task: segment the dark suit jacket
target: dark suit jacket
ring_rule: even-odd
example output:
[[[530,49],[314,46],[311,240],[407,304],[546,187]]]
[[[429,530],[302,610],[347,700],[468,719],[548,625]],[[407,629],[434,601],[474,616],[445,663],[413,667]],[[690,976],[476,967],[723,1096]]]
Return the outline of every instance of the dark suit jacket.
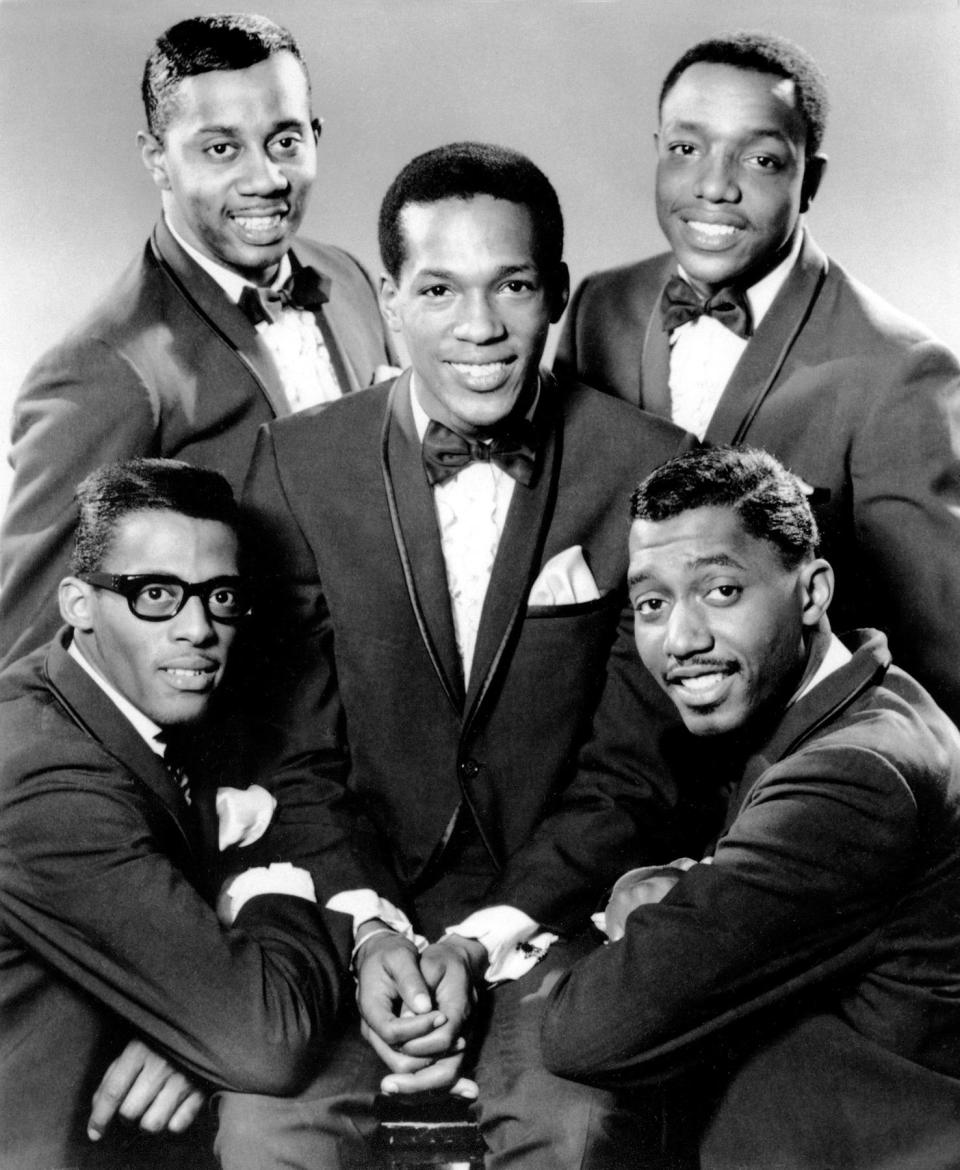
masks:
[[[954,720],[960,719],[960,539],[960,515],[948,506],[960,504],[957,422],[960,417],[960,366],[944,347],[829,261],[807,235],[797,264],[749,344],[724,391],[704,438],[708,444],[746,444],[770,450],[814,489],[812,500],[822,529],[824,553],[836,568],[838,590],[831,613],[836,628],[878,626],[888,633],[895,658],[924,684]],[[600,389],[669,417],[669,343],[657,310],[661,288],[676,266],[668,254],[586,278],[572,299],[557,356],[557,368]]]
[[[8,662],[50,639],[60,623],[55,590],[66,571],[76,519],[73,491],[83,477],[102,464],[134,456],[170,456],[220,471],[239,493],[260,424],[290,411],[273,358],[247,317],[227,299],[220,287],[178,246],[161,219],[143,253],[85,322],[35,364],[21,389],[14,408],[10,460],[14,473],[9,505],[0,535],[0,660]],[[329,300],[317,317],[347,390],[370,386],[377,366],[391,360],[374,292],[362,267],[341,249],[297,242],[294,258],[314,266],[329,280]]]
[[[723,1093],[704,1147],[703,1167],[857,1169],[955,1166],[960,1132],[960,775],[960,734],[915,680],[891,666],[884,636],[875,631],[861,631],[848,640],[855,657],[796,703],[746,761],[729,799],[727,823],[710,864],[688,870],[661,903],[640,907],[628,917],[625,939],[594,952],[559,982],[544,1027],[545,1058],[552,1071],[597,1083],[650,1084],[693,1068]],[[733,1053],[733,1069],[717,1071]],[[952,1145],[953,1162],[939,1160]]]
[[[692,442],[682,431],[590,390],[547,382],[537,419],[545,437],[537,478],[532,487],[516,486],[484,606],[469,686],[465,693],[432,494],[425,477],[408,394],[409,375],[394,383],[270,425],[262,431],[243,500],[259,531],[259,553],[267,569],[298,585],[290,596],[260,606],[260,617],[279,616],[272,644],[282,646],[281,679],[267,688],[259,669],[254,681],[264,701],[272,689],[286,714],[282,752],[288,784],[298,775],[328,802],[315,834],[326,897],[340,890],[369,886],[409,907],[432,869],[458,806],[480,834],[495,877],[487,889],[473,890],[478,902],[514,904],[551,928],[568,929],[593,908],[599,891],[637,840],[655,837],[655,815],[637,831],[631,816],[656,807],[661,782],[623,759],[616,773],[597,764],[577,772],[577,752],[588,733],[614,639],[632,642],[630,614],[625,615],[629,492],[639,478]],[[602,596],[598,600],[555,607],[527,606],[530,588],[548,558],[579,544]],[[630,734],[643,720],[634,707],[629,713]],[[346,745],[350,759],[337,762],[339,745]]]
[[[71,1166],[78,1162],[93,1090],[118,1050],[135,1034],[196,1077],[219,1087],[271,1093],[293,1092],[313,1073],[339,993],[336,961],[318,908],[302,899],[272,895],[250,899],[230,930],[222,927],[202,894],[211,844],[204,841],[204,825],[216,824],[212,792],[196,792],[201,814],[196,824],[161,761],[95,683],[67,656],[67,635],[20,661],[0,676],[0,1128],[0,1165],[26,1170]]]

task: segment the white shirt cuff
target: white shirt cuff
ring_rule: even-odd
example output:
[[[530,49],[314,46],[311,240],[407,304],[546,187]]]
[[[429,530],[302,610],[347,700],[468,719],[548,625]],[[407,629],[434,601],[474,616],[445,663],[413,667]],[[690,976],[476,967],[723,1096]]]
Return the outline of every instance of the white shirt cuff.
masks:
[[[460,923],[446,928],[446,935],[455,934],[482,942],[490,960],[484,977],[489,984],[517,979],[533,968],[544,956],[559,936],[539,929],[539,924],[524,912],[514,907],[503,905],[482,909],[473,913]]]
[[[427,940],[415,932],[407,916],[386,899],[382,898],[372,889],[364,888],[348,891],[342,891],[330,898],[326,904],[327,909],[346,914],[352,917],[354,936],[362,924],[372,919],[379,919],[415,944],[421,952],[427,945]]]
[[[283,862],[246,870],[225,882],[217,901],[217,913],[220,921],[226,925],[232,925],[242,906],[253,897],[264,894],[282,894],[297,897],[316,903],[316,898],[312,878],[308,872],[287,862]]]

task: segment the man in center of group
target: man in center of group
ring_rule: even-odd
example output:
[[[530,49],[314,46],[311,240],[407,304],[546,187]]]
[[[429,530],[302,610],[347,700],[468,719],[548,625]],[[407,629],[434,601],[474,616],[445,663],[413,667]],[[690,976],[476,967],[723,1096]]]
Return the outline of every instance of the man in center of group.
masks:
[[[673,798],[636,775],[633,760],[611,759],[603,734],[584,750],[612,646],[624,641],[643,687],[624,616],[626,559],[620,520],[636,470],[655,467],[692,441],[679,429],[583,387],[559,384],[538,369],[548,331],[567,301],[562,214],[552,185],[529,160],[507,149],[465,142],[414,158],[392,184],[381,207],[382,306],[390,327],[403,335],[413,367],[390,385],[264,429],[245,492],[266,569],[295,586],[259,610],[278,619],[267,646],[280,647],[269,690],[282,706],[284,809],[298,786],[319,796],[313,873],[321,901],[353,918],[359,1007],[366,1044],[348,1035],[312,1090],[310,1106],[245,1098],[224,1104],[220,1152],[228,1167],[257,1165],[258,1149],[283,1150],[289,1166],[336,1165],[331,1141],[367,1110],[379,1080],[387,1093],[447,1086],[474,1095],[492,1166],[621,1167],[636,1137],[613,1096],[551,1077],[539,1060],[538,1026],[542,989],[583,947],[572,941],[626,852],[645,856]],[[465,1043],[471,1058],[476,1085],[460,1077]],[[637,708],[629,702],[630,728],[601,723],[633,736]]]

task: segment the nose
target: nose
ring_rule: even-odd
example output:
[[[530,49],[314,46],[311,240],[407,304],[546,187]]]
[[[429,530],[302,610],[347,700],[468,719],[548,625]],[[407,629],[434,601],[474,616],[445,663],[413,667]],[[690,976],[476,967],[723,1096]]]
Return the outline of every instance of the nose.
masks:
[[[184,641],[197,646],[209,645],[217,640],[217,631],[200,598],[195,595],[189,598],[182,609],[170,620],[170,638],[175,641]]]
[[[736,170],[734,161],[724,154],[714,153],[706,155],[697,173],[695,192],[696,196],[708,202],[717,203],[726,203],[739,202],[740,192],[736,179]]]
[[[239,185],[243,194],[266,195],[287,190],[290,184],[281,166],[264,149],[248,149],[245,153],[243,170]]]
[[[455,334],[458,339],[479,345],[502,339],[506,331],[501,318],[490,298],[484,291],[467,292],[462,298],[455,327]]]
[[[713,636],[699,606],[679,601],[674,606],[668,618],[663,647],[666,654],[678,661],[691,656],[709,652],[713,647]]]

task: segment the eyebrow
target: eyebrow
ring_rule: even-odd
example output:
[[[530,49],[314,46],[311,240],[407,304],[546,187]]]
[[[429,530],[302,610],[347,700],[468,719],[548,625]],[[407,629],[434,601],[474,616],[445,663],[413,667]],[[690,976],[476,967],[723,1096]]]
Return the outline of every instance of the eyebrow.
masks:
[[[747,131],[741,138],[750,141],[765,138],[772,138],[785,143],[793,142],[781,129],[773,127],[766,128],[758,127]],[[705,133],[705,124],[701,122],[680,121],[670,124],[671,132]]]
[[[210,124],[198,127],[195,132],[196,135],[221,134],[226,136],[239,137],[243,132],[241,128],[224,124]],[[298,119],[286,119],[276,123],[270,130],[268,136],[272,136],[279,132],[292,129],[303,130],[308,124]]]
[[[744,565],[726,553],[716,553],[694,558],[685,566],[692,570],[700,570],[705,568],[716,567],[729,568],[743,571]],[[644,583],[653,577],[653,573],[648,570],[644,570],[628,576],[628,587],[632,588]]]
[[[505,265],[498,269],[494,275],[494,279],[501,279],[506,276],[539,271],[535,262],[531,261],[526,263],[515,265]],[[417,271],[415,279],[439,279],[455,281],[460,278],[458,274],[452,271],[439,268],[428,268]]]

